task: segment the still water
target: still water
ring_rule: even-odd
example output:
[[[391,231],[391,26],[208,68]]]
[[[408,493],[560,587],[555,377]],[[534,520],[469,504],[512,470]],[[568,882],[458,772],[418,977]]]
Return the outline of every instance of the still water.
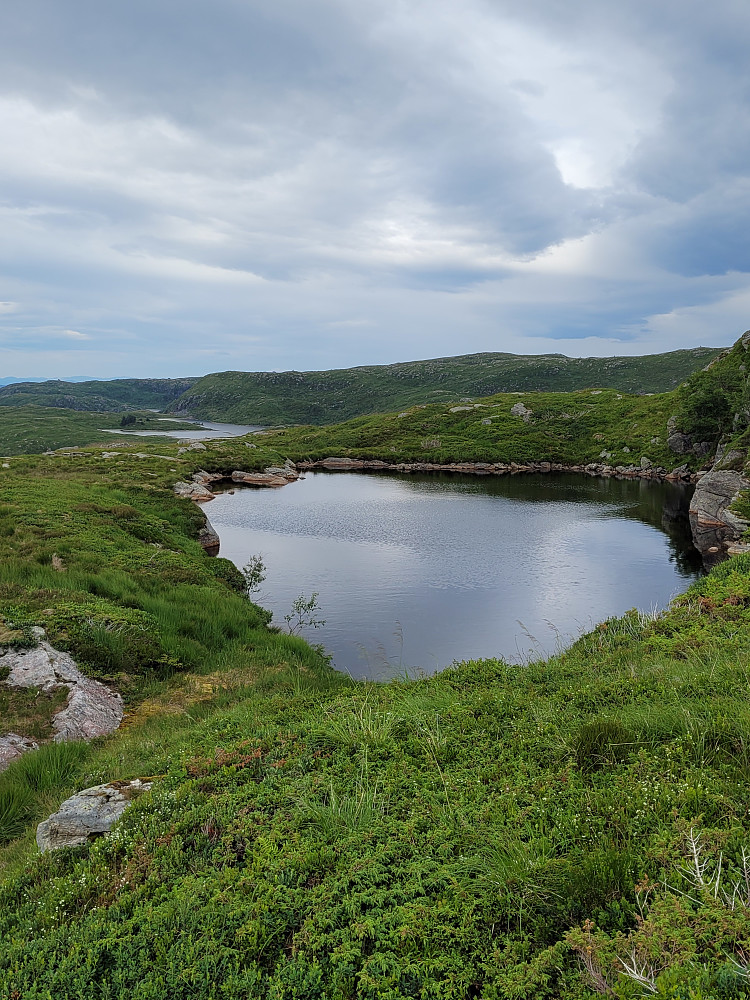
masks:
[[[281,626],[297,595],[317,592],[324,627],[304,633],[309,640],[323,644],[337,667],[359,678],[383,679],[401,673],[432,673],[456,660],[502,656],[514,662],[554,651],[600,621],[634,607],[647,611],[662,607],[701,573],[700,558],[693,548],[685,516],[693,488],[675,484],[595,478],[575,474],[486,477],[446,474],[365,474],[317,472],[278,490],[243,489],[219,495],[206,511],[221,539],[221,554],[242,567],[254,554],[262,554],[268,574],[256,601],[274,612],[274,621]]]
[[[226,438],[247,434],[263,429],[262,425],[244,425],[203,421],[187,421],[179,417],[159,418],[165,422],[172,422],[176,420],[195,424],[195,429],[169,430],[158,430],[102,429],[105,433],[120,434],[125,434],[129,436],[151,436],[168,437],[183,440],[202,440]]]

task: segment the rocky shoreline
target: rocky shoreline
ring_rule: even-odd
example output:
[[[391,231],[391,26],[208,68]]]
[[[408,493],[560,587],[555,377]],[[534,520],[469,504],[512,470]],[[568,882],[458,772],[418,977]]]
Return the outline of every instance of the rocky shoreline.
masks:
[[[437,472],[480,475],[497,475],[573,473],[622,479],[636,479],[691,484],[696,486],[690,507],[690,521],[694,544],[709,564],[726,556],[750,551],[750,545],[740,540],[749,524],[730,509],[741,492],[750,488],[750,482],[740,473],[715,467],[708,471],[691,472],[685,463],[671,470],[656,466],[644,455],[638,465],[616,466],[596,462],[574,465],[545,461],[522,463],[459,462],[455,463],[403,462],[393,463],[375,459],[357,459],[346,457],[328,457],[317,461],[305,460],[294,463],[287,459],[283,467],[269,467],[261,472],[210,473],[202,470],[193,474],[190,482],[180,481],[174,485],[174,493],[200,504],[214,500],[213,484],[228,483],[259,488],[279,488],[297,480],[304,471],[319,470],[349,472],[363,471],[408,473]],[[206,518],[199,535],[200,542],[208,555],[219,555],[220,538]]]
[[[544,473],[567,472],[583,473],[594,476],[675,481],[694,483],[699,481],[701,474],[689,472],[686,464],[670,471],[661,467],[655,467],[646,457],[642,458],[639,465],[615,466],[594,462],[583,465],[573,465],[543,461],[524,463],[487,463],[483,462],[443,463],[418,462],[410,463],[390,463],[380,460],[366,460],[333,457],[315,461],[299,461],[295,467],[301,471],[320,469],[332,471],[353,471],[362,470],[404,472],[432,472],[439,471],[485,475],[501,475],[525,473]]]

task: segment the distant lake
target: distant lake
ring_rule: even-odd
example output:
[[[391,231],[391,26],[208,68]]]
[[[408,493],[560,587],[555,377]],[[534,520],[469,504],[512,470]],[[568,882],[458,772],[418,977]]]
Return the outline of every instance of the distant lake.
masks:
[[[432,673],[457,660],[499,656],[515,662],[551,653],[601,621],[635,607],[648,611],[663,607],[701,573],[701,560],[691,541],[686,515],[693,487],[669,483],[589,477],[575,474],[498,476],[438,474],[365,474],[317,472],[278,490],[243,489],[219,495],[205,510],[221,539],[221,554],[242,567],[253,554],[262,554],[268,574],[256,601],[274,612],[274,621],[282,626],[296,596],[317,591],[325,628],[305,632],[309,641],[323,643],[337,668],[355,676],[382,679],[401,673]]]
[[[147,430],[113,429],[101,429],[107,433],[141,436],[153,436],[168,437],[183,440],[203,440],[239,436],[264,429],[261,425],[243,425],[205,421],[186,421],[181,418],[175,417],[173,418],[158,418],[167,422],[173,422],[177,421],[195,423],[195,429],[169,430],[161,430],[151,429]]]

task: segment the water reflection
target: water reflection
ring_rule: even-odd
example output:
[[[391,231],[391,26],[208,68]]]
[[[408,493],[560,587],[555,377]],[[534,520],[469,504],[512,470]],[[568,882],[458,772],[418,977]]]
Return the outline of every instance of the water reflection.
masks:
[[[195,429],[167,430],[150,429],[146,430],[116,429],[108,428],[100,429],[106,433],[119,434],[131,436],[151,436],[168,437],[181,440],[201,440],[218,439],[239,436],[258,431],[264,428],[260,425],[243,425],[205,421],[189,421],[177,417],[158,419],[171,423],[177,420],[184,423],[195,423]]]
[[[221,553],[241,566],[254,554],[262,553],[269,571],[260,602],[271,608],[280,623],[298,594],[318,591],[326,628],[309,636],[331,651],[336,666],[358,676],[385,677],[401,669],[434,671],[457,659],[497,656],[518,660],[552,650],[599,621],[635,606],[646,610],[664,605],[702,571],[685,522],[691,488],[677,484],[568,475],[483,477],[447,474],[352,474],[315,472],[302,481],[276,491],[243,490],[217,497],[206,512],[222,538]]]

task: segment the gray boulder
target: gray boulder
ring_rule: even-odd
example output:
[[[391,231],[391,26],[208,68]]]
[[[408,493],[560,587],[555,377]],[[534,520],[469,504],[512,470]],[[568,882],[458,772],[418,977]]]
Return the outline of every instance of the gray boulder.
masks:
[[[174,484],[173,491],[177,496],[192,500],[199,503],[211,501],[215,498],[215,494],[202,483],[179,481]]]
[[[82,844],[96,837],[108,833],[132,801],[151,788],[153,782],[134,779],[130,781],[116,781],[86,789],[74,795],[62,803],[59,810],[37,826],[36,843],[42,852]]]
[[[710,471],[702,476],[698,482],[691,501],[689,514],[694,543],[702,554],[715,547],[726,550],[729,545],[738,541],[749,525],[746,521],[728,509],[741,492],[750,488],[750,482],[740,472],[729,470]]]
[[[532,415],[533,411],[525,406],[522,402],[517,402],[510,410],[511,415],[516,416],[520,416],[525,422],[529,422]]]

